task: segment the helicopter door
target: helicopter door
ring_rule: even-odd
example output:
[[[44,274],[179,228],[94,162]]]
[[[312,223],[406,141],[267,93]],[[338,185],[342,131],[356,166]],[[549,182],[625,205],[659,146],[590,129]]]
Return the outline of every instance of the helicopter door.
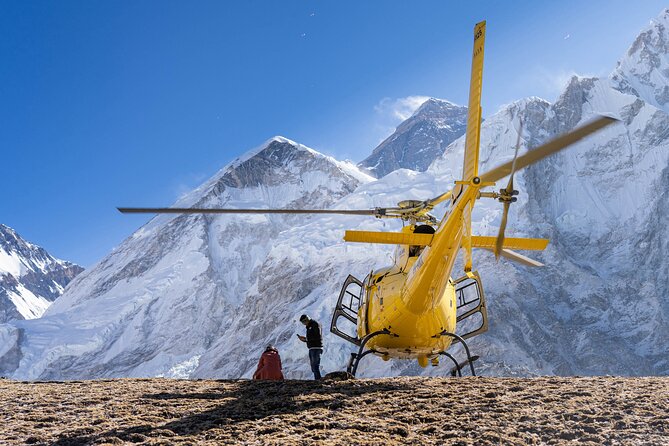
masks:
[[[353,276],[349,275],[343,285],[336,305],[331,324],[330,331],[334,334],[356,345],[360,345],[360,341],[357,336],[357,325],[358,311],[360,307],[362,294],[364,289],[362,282]]]
[[[483,333],[488,330],[488,322],[485,298],[480,278],[477,272],[472,272],[456,280],[455,284],[457,308],[457,322],[458,328],[456,333],[463,338],[467,339]]]

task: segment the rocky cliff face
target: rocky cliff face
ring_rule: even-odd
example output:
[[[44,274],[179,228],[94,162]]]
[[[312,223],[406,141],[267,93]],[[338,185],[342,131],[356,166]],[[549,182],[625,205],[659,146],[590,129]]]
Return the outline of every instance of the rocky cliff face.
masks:
[[[61,295],[67,284],[78,274],[84,270],[80,266],[54,258],[44,249],[24,240],[12,229],[0,223],[0,322],[4,322],[14,319],[30,319],[40,317],[52,302]]]
[[[425,171],[435,158],[441,155],[448,144],[463,135],[466,129],[467,107],[459,106],[444,100],[432,98],[421,105],[413,115],[398,126],[395,132],[387,138],[369,156],[358,165],[365,168],[378,178],[400,168],[405,168],[418,171]]]

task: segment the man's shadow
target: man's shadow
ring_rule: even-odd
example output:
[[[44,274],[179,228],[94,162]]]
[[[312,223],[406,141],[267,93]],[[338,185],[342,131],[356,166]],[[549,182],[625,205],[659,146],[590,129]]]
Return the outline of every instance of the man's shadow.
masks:
[[[155,438],[164,434],[182,436],[197,435],[205,431],[216,428],[223,428],[240,422],[257,420],[287,414],[298,414],[320,408],[335,410],[356,404],[350,400],[368,393],[404,390],[410,390],[405,384],[400,382],[360,381],[300,381],[296,380],[278,381],[253,381],[249,380],[229,381],[221,380],[221,392],[193,393],[160,393],[142,395],[143,399],[160,401],[179,400],[220,400],[221,404],[204,411],[186,416],[159,426],[143,425],[107,431],[99,434],[62,438],[53,443],[58,446],[95,443],[102,439],[115,437],[126,442],[140,441],[147,436]],[[152,404],[146,400],[143,404]]]

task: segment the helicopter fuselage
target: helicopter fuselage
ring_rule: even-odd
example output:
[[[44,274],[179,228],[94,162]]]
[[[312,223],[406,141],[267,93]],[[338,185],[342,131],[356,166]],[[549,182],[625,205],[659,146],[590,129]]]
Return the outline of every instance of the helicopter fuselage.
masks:
[[[463,242],[463,214],[476,198],[480,185],[473,181],[455,197],[449,212],[434,233],[430,246],[423,247],[400,245],[396,248],[395,258],[392,266],[374,271],[363,282],[363,295],[358,316],[357,336],[361,339],[368,334],[387,329],[391,334],[376,336],[368,341],[368,348],[373,349],[384,358],[417,358],[422,367],[427,365],[428,360],[447,349],[453,341],[451,337],[440,335],[444,332],[455,333],[457,313],[455,286],[450,275],[458,252]],[[416,230],[416,225],[404,226],[403,232],[410,233]]]
[[[456,298],[454,283],[449,279],[444,289],[438,291],[437,302],[429,311],[414,313],[402,298],[402,290],[406,283],[408,274],[402,267],[412,267],[418,257],[408,258],[402,266],[396,264],[389,268],[378,270],[370,274],[364,282],[365,292],[359,316],[358,335],[360,339],[369,333],[385,329],[389,330],[393,335],[375,337],[369,341],[368,346],[382,354],[383,358],[427,358],[446,350],[450,346],[452,338],[438,336],[445,330],[454,333],[456,325]]]

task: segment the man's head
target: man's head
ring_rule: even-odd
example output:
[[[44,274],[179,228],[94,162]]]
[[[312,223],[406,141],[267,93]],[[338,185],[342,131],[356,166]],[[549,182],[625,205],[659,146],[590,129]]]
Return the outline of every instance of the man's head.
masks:
[[[300,318],[300,322],[301,322],[305,325],[307,325],[310,319],[306,314],[302,314]]]
[[[276,349],[272,344],[268,344],[266,347],[265,351],[268,352],[266,351],[276,350]]]

